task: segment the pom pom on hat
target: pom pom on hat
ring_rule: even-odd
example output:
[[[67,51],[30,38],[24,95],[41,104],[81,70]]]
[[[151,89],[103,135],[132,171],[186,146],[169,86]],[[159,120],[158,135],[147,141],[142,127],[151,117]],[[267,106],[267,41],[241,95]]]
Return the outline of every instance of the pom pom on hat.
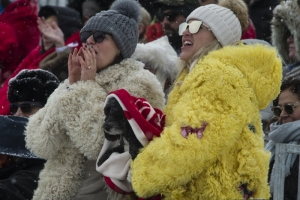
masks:
[[[8,93],[8,99],[10,103],[20,102],[22,101],[39,102],[43,104],[46,104],[48,98],[52,93],[58,86],[60,82],[56,76],[50,72],[41,69],[29,70],[24,69],[18,73],[15,77],[9,80]]]
[[[89,19],[86,24],[81,30],[81,32],[90,31],[100,31],[112,35],[115,42],[121,53],[124,58],[129,58],[133,53],[135,49],[138,42],[138,26],[140,19],[140,5],[136,1],[132,0],[116,0],[112,5],[110,9],[106,11],[102,11]]]
[[[138,5],[136,1],[128,0],[121,0],[123,1],[117,0],[119,1],[115,1],[111,6],[110,10],[115,10],[119,12],[121,14],[133,19],[138,23],[140,22],[140,10],[136,9]]]

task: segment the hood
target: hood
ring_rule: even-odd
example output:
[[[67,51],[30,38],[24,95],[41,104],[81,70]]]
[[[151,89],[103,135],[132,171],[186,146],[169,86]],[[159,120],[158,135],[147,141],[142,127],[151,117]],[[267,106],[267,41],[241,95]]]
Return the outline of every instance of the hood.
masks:
[[[206,56],[207,59],[211,58],[213,59],[218,58],[221,62],[229,63],[240,71],[241,71],[244,76],[255,94],[260,109],[266,108],[269,103],[277,97],[280,91],[280,88],[282,76],[282,65],[281,60],[278,55],[275,48],[264,45],[258,44],[253,43],[252,45],[243,45],[223,47],[221,50],[211,52],[210,54]],[[231,55],[235,55],[234,59]]]
[[[47,5],[42,7],[41,8],[38,15],[39,17],[43,17],[47,18],[47,17],[52,15],[56,15],[58,19],[58,25],[64,34],[65,40],[69,37],[74,33],[82,28],[82,23],[81,18],[79,12],[71,8],[66,7],[52,6]]]
[[[295,62],[291,60],[288,55],[289,50],[288,49],[287,39],[289,36],[290,31],[293,34],[295,43],[297,60],[300,60],[300,34],[298,30],[299,30],[300,22],[300,13],[299,6],[296,0],[290,0],[288,1],[282,1],[273,11],[273,18],[271,22],[272,38],[272,43],[278,50],[284,61],[288,64]]]
[[[144,44],[141,43],[137,44],[136,50],[132,56],[133,59],[140,61],[150,68],[151,68],[151,71],[155,71],[156,73],[155,74],[159,80],[163,87],[165,82],[167,78],[171,78],[171,82],[173,82],[174,81],[176,77],[178,72],[178,68],[176,64],[176,61],[178,57],[177,54],[169,42],[167,36],[165,36],[158,39],[148,43]]]

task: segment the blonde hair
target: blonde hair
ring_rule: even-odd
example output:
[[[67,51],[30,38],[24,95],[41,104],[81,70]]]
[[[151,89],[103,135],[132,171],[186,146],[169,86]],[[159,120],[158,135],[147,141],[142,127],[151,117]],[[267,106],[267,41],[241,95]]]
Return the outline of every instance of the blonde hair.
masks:
[[[181,66],[181,70],[177,77],[178,78],[183,70],[186,68],[190,71],[192,70],[199,60],[206,56],[209,52],[222,48],[222,46],[215,38],[215,40],[211,42],[211,43],[204,47],[199,49],[197,53],[188,61],[184,61],[180,59],[179,59],[178,63],[179,61],[178,65]]]
[[[147,42],[145,36],[148,25],[151,23],[151,16],[147,10],[143,7],[142,6],[140,10],[141,16],[141,20],[139,24],[139,43],[145,43]]]
[[[143,24],[145,27],[149,25],[151,21],[151,17],[148,11],[143,7],[142,6],[140,11],[141,15],[141,19],[140,24]]]

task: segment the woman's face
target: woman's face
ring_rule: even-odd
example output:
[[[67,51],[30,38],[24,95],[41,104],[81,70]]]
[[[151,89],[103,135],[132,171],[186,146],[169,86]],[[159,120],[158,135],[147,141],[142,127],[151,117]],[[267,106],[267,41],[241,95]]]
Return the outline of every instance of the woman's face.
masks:
[[[183,33],[182,40],[182,44],[180,58],[185,61],[191,60],[193,56],[202,48],[209,45],[211,43],[216,39],[211,30],[209,30],[209,28],[202,23],[198,32],[194,34],[191,34],[188,27]],[[191,20],[188,22],[189,24],[193,21],[195,21],[196,20]]]
[[[120,53],[120,51],[117,46],[112,36],[108,34],[105,34],[102,42],[95,42],[92,35],[88,38],[85,44],[83,44],[84,46],[87,45],[87,47],[90,47],[94,49],[96,54],[97,70],[98,71],[99,71],[110,65]]]
[[[298,98],[298,96],[290,91],[290,88],[283,90],[280,94],[278,98],[278,106],[280,106],[282,107],[287,104],[293,104],[300,101]],[[300,120],[300,105],[298,105],[293,109],[293,113],[291,114],[287,114],[285,110],[286,109],[282,109],[279,119],[280,124],[283,124],[288,122],[292,122],[298,120]]]
[[[42,38],[44,49],[45,51],[49,50],[55,43],[50,39],[46,37],[43,35],[42,34]],[[48,23],[51,27],[52,22],[56,22],[54,23],[58,24],[58,20],[57,16],[53,16],[55,15],[51,16],[46,19],[45,18],[46,23]]]

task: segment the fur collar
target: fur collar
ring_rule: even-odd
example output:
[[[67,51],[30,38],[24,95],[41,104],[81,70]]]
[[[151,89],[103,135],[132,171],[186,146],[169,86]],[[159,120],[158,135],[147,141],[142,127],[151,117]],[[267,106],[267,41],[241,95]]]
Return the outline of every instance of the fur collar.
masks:
[[[271,22],[272,36],[272,43],[278,50],[284,61],[288,64],[294,62],[289,58],[288,54],[289,50],[288,49],[287,39],[289,36],[289,32],[293,33],[297,55],[297,60],[300,60],[300,32],[298,31],[300,24],[299,12],[299,8],[298,4],[296,0],[292,0],[288,1],[282,1],[281,4],[276,7],[273,12],[274,14],[273,18]]]

